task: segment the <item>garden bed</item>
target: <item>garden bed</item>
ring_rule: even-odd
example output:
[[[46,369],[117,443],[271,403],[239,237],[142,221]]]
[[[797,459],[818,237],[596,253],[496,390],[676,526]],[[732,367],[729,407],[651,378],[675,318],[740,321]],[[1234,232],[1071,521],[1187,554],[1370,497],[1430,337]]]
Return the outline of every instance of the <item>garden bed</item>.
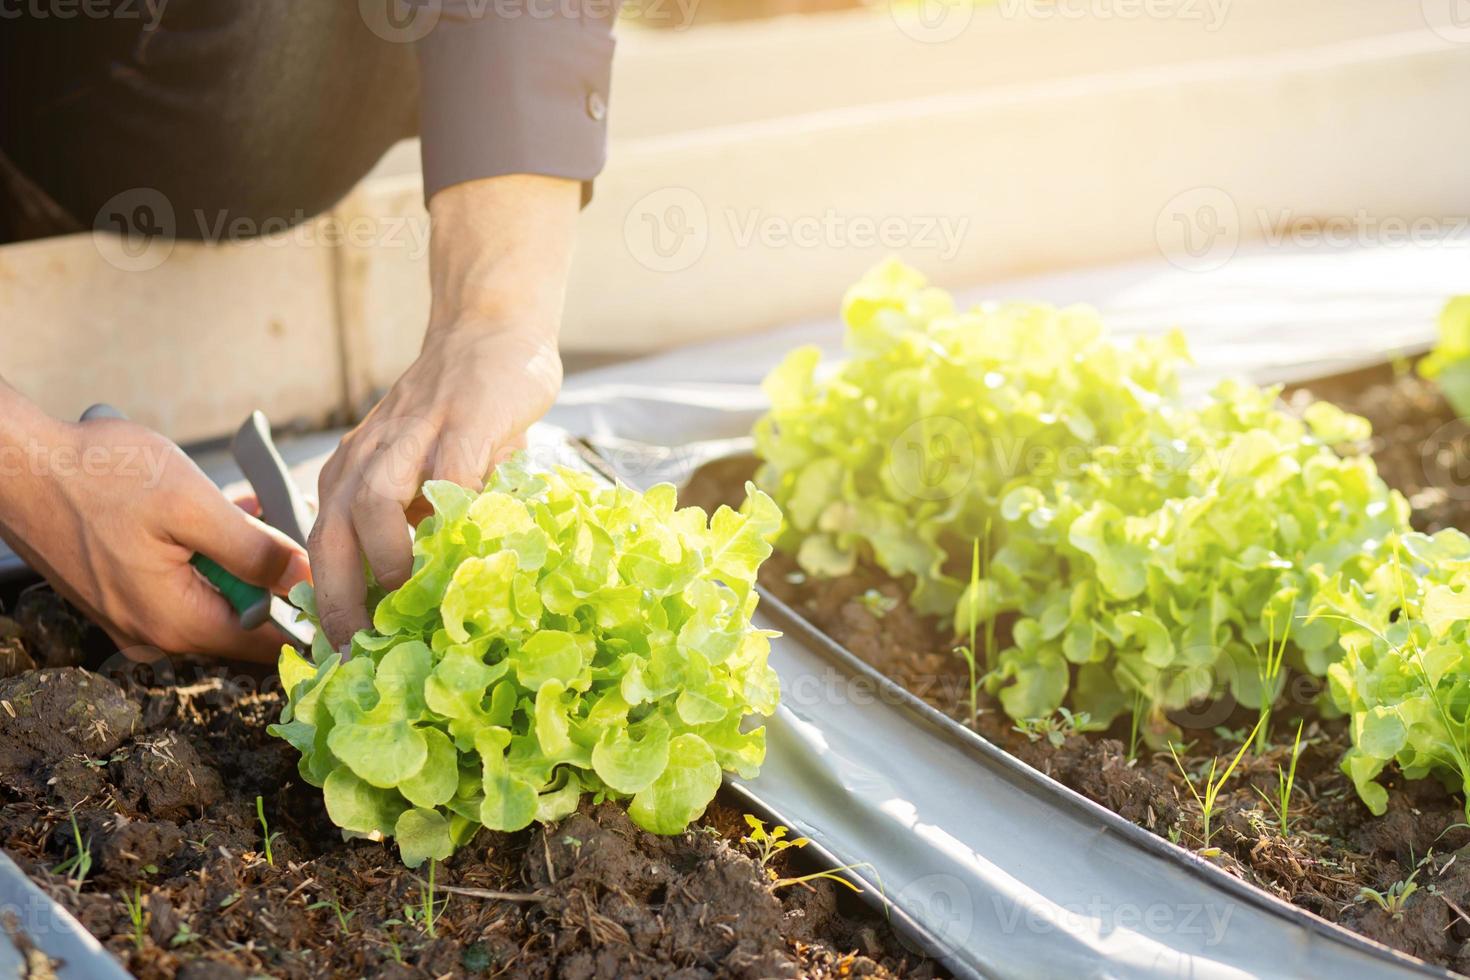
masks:
[[[0,621],[0,648],[11,673],[0,683],[0,843],[36,882],[140,977],[507,976],[528,977],[931,976],[933,965],[901,947],[883,920],[839,887],[823,880],[773,889],[771,872],[790,874],[782,856],[763,869],[740,839],[749,830],[733,800],[723,796],[688,833],[657,837],[633,827],[622,806],[588,804],[555,826],[508,834],[484,831],[436,870],[433,891],[427,888],[428,866],[408,872],[393,846],[362,839],[345,842],[324,812],[320,791],[300,783],[293,748],[265,732],[283,704],[278,682],[264,674],[236,674],[219,665],[180,662],[167,677],[111,659],[104,639],[44,588],[26,593]],[[74,859],[86,853],[85,873]]]
[[[1460,972],[1470,972],[1470,854],[1462,800],[1433,780],[1388,780],[1389,810],[1374,818],[1337,764],[1349,744],[1346,722],[1320,718],[1313,705],[1321,682],[1302,675],[1291,679],[1274,713],[1267,753],[1247,753],[1215,806],[1210,855],[1224,868],[1288,901],[1402,951]],[[958,639],[909,607],[910,584],[866,565],[844,578],[822,580],[802,574],[789,556],[778,552],[761,570],[762,584],[842,645],[925,700],[1043,772],[1149,830],[1200,851],[1200,810],[1172,758],[1131,739],[1127,717],[1108,732],[1078,734],[1060,720],[1052,727],[1021,732],[983,691],[972,719],[967,664],[954,652]],[[1367,449],[1386,480],[1414,503],[1416,528],[1470,527],[1470,493],[1456,479],[1455,460],[1465,460],[1466,430],[1433,387],[1407,372],[1385,368],[1314,384],[1289,396],[1300,407],[1317,394],[1370,419],[1376,434]],[[1191,710],[1190,717],[1174,716],[1189,746],[1180,760],[1197,781],[1217,758],[1222,767],[1234,756],[1256,717],[1256,710],[1224,703]],[[696,473],[682,499],[704,507],[737,502],[756,461],[745,456],[714,462]],[[1288,764],[1298,720],[1305,723],[1288,834],[1262,798],[1276,793],[1278,764]]]

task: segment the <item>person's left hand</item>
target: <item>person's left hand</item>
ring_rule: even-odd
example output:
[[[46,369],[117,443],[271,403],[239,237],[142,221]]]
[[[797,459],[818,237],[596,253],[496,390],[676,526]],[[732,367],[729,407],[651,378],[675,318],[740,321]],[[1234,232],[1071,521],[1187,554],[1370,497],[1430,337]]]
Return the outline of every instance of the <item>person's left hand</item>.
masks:
[[[449,480],[478,491],[492,466],[524,443],[524,431],[550,408],[561,386],[562,370],[557,340],[581,187],[578,181],[530,175],[511,175],[455,185],[438,192],[430,203],[432,226],[430,265],[433,307],[422,353],[383,399],[345,439],[323,469],[318,483],[320,509],[308,545],[322,627],[336,649],[348,643],[355,632],[369,627],[363,557],[379,585],[390,590],[401,586],[412,572],[412,547],[406,520],[425,480]]]
[[[466,323],[430,336],[422,353],[381,402],[344,439],[319,476],[320,509],[311,535],[310,546],[322,625],[335,648],[347,643],[356,631],[370,627],[361,551],[378,584],[389,590],[402,586],[412,572],[412,548],[405,517],[425,480],[448,480],[478,490],[492,466],[524,444],[524,431],[551,407],[563,378],[556,343],[542,339],[544,332]]]

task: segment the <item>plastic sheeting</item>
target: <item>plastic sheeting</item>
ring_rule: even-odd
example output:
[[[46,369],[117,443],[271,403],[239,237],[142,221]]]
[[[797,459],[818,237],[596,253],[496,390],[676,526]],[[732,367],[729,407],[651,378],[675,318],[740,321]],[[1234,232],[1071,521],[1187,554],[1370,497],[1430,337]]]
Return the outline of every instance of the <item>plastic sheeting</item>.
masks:
[[[770,660],[782,679],[782,705],[768,724],[768,756],[759,778],[736,785],[837,859],[866,881],[870,896],[885,895],[916,942],[960,976],[1208,978],[1449,975],[1280,901],[1061,786],[920,702],[835,645],[769,595],[758,612],[762,626],[781,630]],[[835,354],[839,328],[830,322],[691,349],[574,378],[549,420],[587,440],[618,476],[637,487],[667,479],[680,484],[704,461],[744,449],[750,425],[764,407],[757,380],[793,345],[810,341]]]
[[[0,976],[21,978],[50,976],[62,980],[127,980],[129,975],[73,917],[30,881],[8,855],[0,851]]]

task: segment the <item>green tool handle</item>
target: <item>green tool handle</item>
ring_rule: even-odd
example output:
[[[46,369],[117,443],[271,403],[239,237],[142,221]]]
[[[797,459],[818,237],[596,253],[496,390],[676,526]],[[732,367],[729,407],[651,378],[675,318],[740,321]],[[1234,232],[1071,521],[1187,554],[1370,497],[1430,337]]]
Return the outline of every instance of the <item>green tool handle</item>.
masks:
[[[201,553],[194,553],[190,563],[211,583],[239,614],[241,627],[247,630],[256,628],[268,620],[270,613],[271,596],[268,590],[244,582]]]

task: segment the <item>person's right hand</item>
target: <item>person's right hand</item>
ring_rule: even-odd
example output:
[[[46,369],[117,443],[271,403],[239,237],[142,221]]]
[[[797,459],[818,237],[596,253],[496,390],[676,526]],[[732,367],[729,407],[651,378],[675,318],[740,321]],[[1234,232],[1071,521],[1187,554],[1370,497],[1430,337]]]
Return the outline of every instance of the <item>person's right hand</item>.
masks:
[[[248,633],[240,628],[235,610],[189,563],[194,552],[201,552],[241,579],[280,594],[310,575],[304,550],[229,501],[181,450],[158,434],[126,420],[102,419],[76,424],[58,423],[25,404],[20,424],[13,414],[0,442],[0,535],[60,592],[109,634],[123,651],[146,645],[171,653],[198,653],[274,661],[283,639],[269,623]],[[0,412],[6,412],[19,396],[0,385]]]

